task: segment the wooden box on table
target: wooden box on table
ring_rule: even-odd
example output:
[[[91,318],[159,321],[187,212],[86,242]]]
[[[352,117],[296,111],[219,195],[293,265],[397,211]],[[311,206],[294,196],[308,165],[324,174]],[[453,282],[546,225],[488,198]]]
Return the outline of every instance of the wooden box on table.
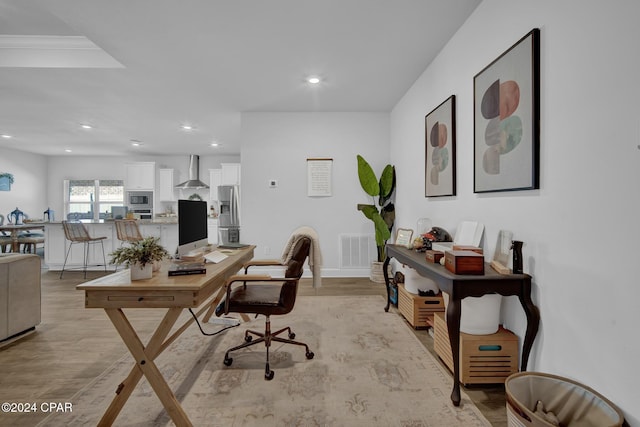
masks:
[[[476,275],[484,275],[484,255],[471,251],[445,251],[445,268],[455,274],[459,274],[463,275],[467,274]]]
[[[435,312],[444,312],[444,303],[441,292],[435,296],[420,296],[406,291],[403,284],[398,284],[398,309],[403,316],[415,329],[433,327],[433,317]]]
[[[509,375],[518,372],[518,337],[510,331],[500,326],[497,333],[486,335],[473,335],[460,332],[460,382],[464,384],[488,384],[503,383]],[[453,372],[453,362],[447,326],[444,313],[435,313],[434,324],[434,347],[435,351],[449,369]]]

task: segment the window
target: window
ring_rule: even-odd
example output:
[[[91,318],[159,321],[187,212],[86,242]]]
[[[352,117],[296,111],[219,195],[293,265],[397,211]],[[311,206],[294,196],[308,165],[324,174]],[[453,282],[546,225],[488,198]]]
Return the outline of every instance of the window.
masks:
[[[88,219],[96,220],[110,217],[112,206],[124,206],[124,186],[122,180],[65,180],[65,214],[66,218],[71,220]]]

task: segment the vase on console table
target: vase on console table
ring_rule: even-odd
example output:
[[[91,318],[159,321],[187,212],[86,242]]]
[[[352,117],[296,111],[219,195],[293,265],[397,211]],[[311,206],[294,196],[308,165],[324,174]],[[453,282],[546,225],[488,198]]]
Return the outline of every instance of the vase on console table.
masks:
[[[512,243],[513,256],[512,261],[512,269],[514,274],[523,274],[523,269],[522,248],[523,242],[514,240]]]

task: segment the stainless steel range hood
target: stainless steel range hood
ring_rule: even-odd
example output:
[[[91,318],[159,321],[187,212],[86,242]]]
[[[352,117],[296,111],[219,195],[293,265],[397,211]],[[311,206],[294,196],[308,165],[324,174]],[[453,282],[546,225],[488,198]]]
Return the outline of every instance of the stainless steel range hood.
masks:
[[[210,187],[199,180],[199,155],[190,155],[189,161],[189,165],[188,174],[189,179],[186,181],[177,185],[176,188],[183,189],[205,189]]]

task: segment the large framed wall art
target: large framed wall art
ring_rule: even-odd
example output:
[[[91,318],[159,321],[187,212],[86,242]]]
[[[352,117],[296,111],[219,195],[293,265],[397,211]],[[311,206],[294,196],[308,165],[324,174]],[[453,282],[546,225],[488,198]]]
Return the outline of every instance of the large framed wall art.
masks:
[[[455,95],[452,95],[438,106],[425,117],[425,197],[451,196],[456,194],[456,140],[455,117]]]
[[[474,193],[539,189],[539,175],[540,59],[540,29],[534,29],[526,35],[474,77]]]

